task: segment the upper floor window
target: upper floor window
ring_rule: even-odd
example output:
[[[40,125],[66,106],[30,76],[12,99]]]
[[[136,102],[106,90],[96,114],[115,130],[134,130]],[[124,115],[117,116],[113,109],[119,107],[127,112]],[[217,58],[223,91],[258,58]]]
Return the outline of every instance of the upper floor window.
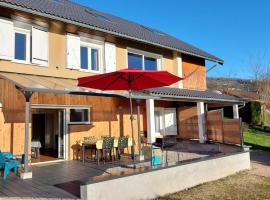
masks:
[[[128,48],[128,67],[130,68],[134,68],[144,70],[159,70],[161,67],[161,62],[162,56],[160,55],[155,54],[138,50],[136,50]]]
[[[21,29],[15,28],[14,35],[15,40],[14,47],[14,59],[15,61],[24,62],[30,62],[30,31],[28,30]]]
[[[26,35],[21,33],[15,33],[15,59],[20,60],[26,60]]]
[[[84,42],[81,42],[80,53],[80,60],[81,62],[80,67],[82,70],[97,71],[97,72],[100,71],[100,61],[101,57],[100,56],[101,52],[101,48],[97,47],[91,46],[91,44],[88,44]]]

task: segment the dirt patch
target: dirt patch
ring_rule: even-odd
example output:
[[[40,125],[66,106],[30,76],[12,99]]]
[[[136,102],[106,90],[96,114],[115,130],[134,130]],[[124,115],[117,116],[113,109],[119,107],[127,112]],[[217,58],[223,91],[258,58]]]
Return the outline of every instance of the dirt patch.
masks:
[[[235,200],[240,199],[250,199],[248,200],[257,199],[270,199],[270,178],[253,175],[248,174],[248,172],[243,172],[217,181],[216,181],[203,184],[193,188],[163,197],[157,198],[157,200],[182,200],[180,199],[189,200],[193,200],[195,199],[200,200],[229,199]]]

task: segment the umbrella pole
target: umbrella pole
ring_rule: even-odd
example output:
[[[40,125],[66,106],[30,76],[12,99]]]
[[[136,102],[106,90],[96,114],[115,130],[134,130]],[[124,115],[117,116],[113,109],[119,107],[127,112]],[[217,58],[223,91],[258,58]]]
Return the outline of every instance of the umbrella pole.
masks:
[[[132,101],[131,90],[129,90],[130,107],[130,112],[131,116],[130,117],[131,125],[132,139],[131,154],[133,162],[135,158],[134,151],[134,143],[135,145],[134,139],[134,135],[133,120],[134,120],[133,117],[133,110]]]

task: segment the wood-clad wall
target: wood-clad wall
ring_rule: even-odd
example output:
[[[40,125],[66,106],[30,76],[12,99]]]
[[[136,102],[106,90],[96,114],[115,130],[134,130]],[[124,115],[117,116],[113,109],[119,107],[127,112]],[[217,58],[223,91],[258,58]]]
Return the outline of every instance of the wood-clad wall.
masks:
[[[207,138],[210,140],[217,142],[232,144],[241,144],[241,124],[240,119],[223,119],[223,109],[218,109],[220,110],[214,110],[207,112],[206,122],[207,124]]]
[[[197,110],[196,106],[184,106],[182,107],[178,107],[177,111],[178,121],[177,119],[178,125],[178,138],[181,139],[199,139],[198,124]]]
[[[207,89],[206,80],[206,75],[205,60],[203,59],[185,55],[182,55],[182,65],[183,75],[184,77],[188,76],[187,77],[184,81],[183,79],[183,84],[184,88],[198,90],[205,90]]]
[[[131,136],[130,116],[129,107],[129,101],[123,98],[84,96],[76,95],[58,94],[40,93],[34,93],[31,99],[31,104],[62,105],[79,105],[91,107],[91,117],[92,125],[69,125],[69,157],[73,159],[73,148],[77,140],[83,139],[83,137],[93,135],[99,137],[102,135],[108,135],[117,136],[124,135]],[[3,151],[10,151],[16,154],[19,153],[23,153],[24,149],[24,131],[25,109],[25,100],[23,96],[15,87],[15,86],[8,81],[0,79],[0,101],[3,105],[2,112],[0,112],[0,149]],[[146,122],[145,115],[145,102],[142,102],[141,109],[141,130],[143,130]],[[134,124],[135,141],[137,142],[137,116],[136,105],[134,101],[134,115],[135,119]],[[30,125],[30,133],[31,131],[31,123]]]

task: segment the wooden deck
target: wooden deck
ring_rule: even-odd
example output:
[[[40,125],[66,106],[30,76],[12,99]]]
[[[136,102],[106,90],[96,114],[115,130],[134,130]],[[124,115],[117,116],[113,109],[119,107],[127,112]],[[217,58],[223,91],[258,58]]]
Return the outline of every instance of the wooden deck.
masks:
[[[79,161],[65,161],[61,162],[49,163],[32,166],[33,178],[29,180],[22,180],[18,177],[12,173],[8,176],[8,180],[5,184],[1,178],[0,181],[0,199],[3,198],[40,198],[49,199],[53,198],[62,199],[76,199],[80,198],[80,185],[94,178],[95,177],[99,177],[105,174],[107,169],[116,167],[120,165],[120,162],[115,162],[106,164],[98,165],[91,163],[83,163]]]
[[[114,161],[109,163],[97,165],[96,163],[87,162],[84,164],[80,161],[66,161],[40,164],[32,166],[33,178],[29,180],[22,180],[17,176],[12,173],[9,175],[6,184],[0,177],[0,199],[5,198],[12,198],[19,199],[24,198],[31,199],[36,198],[41,199],[76,199],[80,198],[80,185],[90,180],[94,181],[114,176],[133,173],[138,170],[122,168],[120,166],[124,164],[130,164],[132,163],[130,159],[125,158],[120,161]],[[191,145],[182,145],[182,147],[166,153],[168,156],[168,162],[172,164],[176,161],[182,161],[195,160],[210,156],[214,156],[220,153],[209,151],[208,153],[206,149],[202,152],[198,152],[197,149],[202,149],[202,144],[191,143]],[[239,151],[239,147],[235,147],[228,145],[221,145],[219,148],[224,154]],[[188,150],[188,146],[194,148],[192,151]],[[147,166],[143,169],[139,169],[138,171],[147,170]],[[150,161],[145,163],[150,165]]]

